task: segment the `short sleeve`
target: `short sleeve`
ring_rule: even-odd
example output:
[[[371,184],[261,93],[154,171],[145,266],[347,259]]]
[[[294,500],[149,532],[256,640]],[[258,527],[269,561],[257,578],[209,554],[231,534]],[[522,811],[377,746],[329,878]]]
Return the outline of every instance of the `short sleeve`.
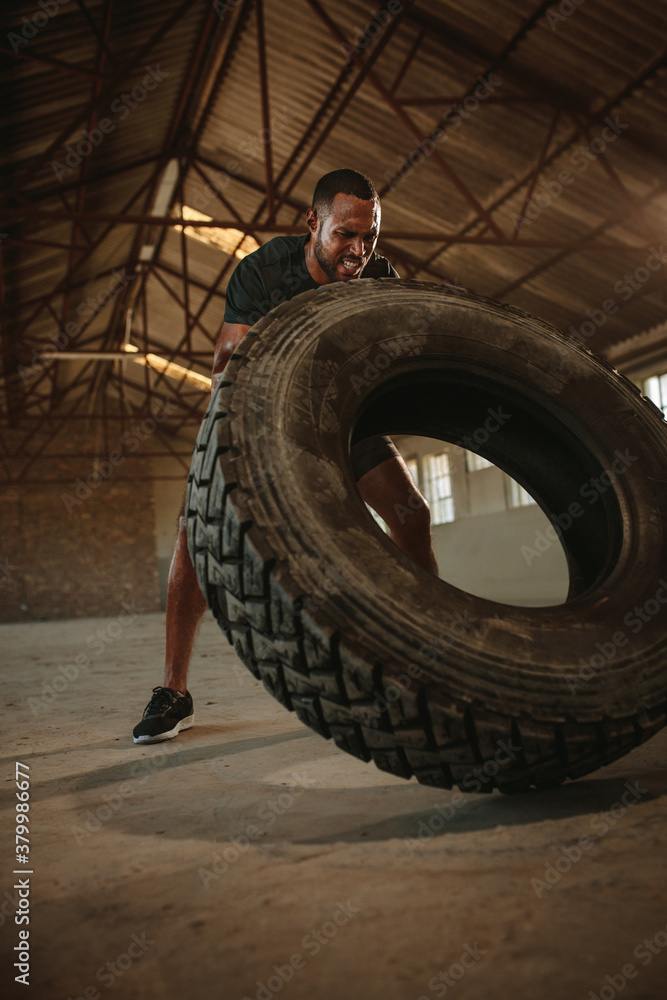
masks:
[[[386,277],[399,278],[400,276],[388,259],[376,253],[374,253],[363,273],[363,277],[382,278]]]
[[[262,310],[263,301],[266,297],[261,277],[254,265],[245,258],[239,262],[230,279],[227,288],[224,322],[252,326],[269,310]]]

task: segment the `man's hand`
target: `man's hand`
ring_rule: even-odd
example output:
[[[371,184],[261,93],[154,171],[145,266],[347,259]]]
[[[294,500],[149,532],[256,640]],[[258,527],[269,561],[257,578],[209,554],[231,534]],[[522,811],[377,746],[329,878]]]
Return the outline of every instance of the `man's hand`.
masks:
[[[222,377],[226,365],[235,349],[245,336],[249,329],[249,325],[225,323],[222,327],[215,346],[213,362],[211,392],[215,391]]]
[[[211,395],[215,392],[220,382],[223,378],[223,372],[219,373],[212,373],[211,380]]]

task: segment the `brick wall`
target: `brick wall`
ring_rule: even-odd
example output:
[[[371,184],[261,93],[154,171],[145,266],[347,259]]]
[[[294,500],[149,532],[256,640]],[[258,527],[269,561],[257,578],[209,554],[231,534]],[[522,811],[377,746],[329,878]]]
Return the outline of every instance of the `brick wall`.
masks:
[[[134,601],[137,612],[159,611],[154,495],[150,461],[139,449],[131,454],[99,440],[99,430],[69,425],[49,444],[47,456],[36,461],[23,478],[0,486],[0,621],[49,620],[76,617],[118,615],[123,601]],[[20,456],[20,441],[15,435],[9,450]],[[21,469],[17,459],[8,465],[14,477]],[[112,453],[117,456],[115,462],[108,461]]]

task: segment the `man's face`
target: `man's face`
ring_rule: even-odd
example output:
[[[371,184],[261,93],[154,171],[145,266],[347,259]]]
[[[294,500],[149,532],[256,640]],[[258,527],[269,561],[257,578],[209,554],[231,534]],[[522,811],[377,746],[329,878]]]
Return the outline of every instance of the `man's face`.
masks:
[[[359,199],[354,196],[339,193],[335,197],[330,213],[322,219],[310,211],[308,219],[313,237],[313,251],[320,268],[331,282],[346,281],[360,277],[376,245],[380,226],[380,208],[377,202]]]

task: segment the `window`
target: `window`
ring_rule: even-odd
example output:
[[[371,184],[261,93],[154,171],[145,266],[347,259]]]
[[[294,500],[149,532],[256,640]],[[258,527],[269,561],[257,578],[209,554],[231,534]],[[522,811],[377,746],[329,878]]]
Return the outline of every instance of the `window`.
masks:
[[[229,255],[233,255],[241,259],[259,248],[259,245],[253,237],[249,235],[244,236],[244,232],[231,228],[222,229],[215,227],[204,227],[191,225],[185,227],[185,234],[199,241],[216,247]],[[184,205],[181,208],[182,218],[195,222],[200,221],[211,222],[213,218],[185,205]],[[179,226],[173,226],[174,231],[180,232],[183,227]]]
[[[667,373],[653,376],[645,380],[643,390],[645,395],[655,403],[662,411],[665,416],[667,416]]]
[[[432,525],[450,522],[455,519],[451,477],[448,456],[446,452],[436,454],[426,455],[423,459],[423,471],[424,477],[423,490],[430,507]]]
[[[497,481],[499,490],[504,486],[504,502],[507,509],[516,508],[535,504],[534,500],[529,493],[509,476],[501,471],[489,461],[474,452],[465,451],[466,472],[472,473],[491,468],[495,469],[499,477]],[[499,499],[502,495],[498,493]]]
[[[450,522],[455,519],[451,477],[448,454],[443,452],[424,456],[420,460],[416,458],[410,458],[405,460],[409,472],[418,488],[423,494],[429,504],[432,524],[435,525]],[[368,504],[368,509],[377,523],[384,531],[389,532],[386,524]]]
[[[506,477],[507,501],[507,508],[516,508],[535,504],[536,502],[525,489],[509,476]]]
[[[466,451],[466,468],[468,472],[480,471],[480,470],[493,467],[493,463],[490,462],[474,452]]]

